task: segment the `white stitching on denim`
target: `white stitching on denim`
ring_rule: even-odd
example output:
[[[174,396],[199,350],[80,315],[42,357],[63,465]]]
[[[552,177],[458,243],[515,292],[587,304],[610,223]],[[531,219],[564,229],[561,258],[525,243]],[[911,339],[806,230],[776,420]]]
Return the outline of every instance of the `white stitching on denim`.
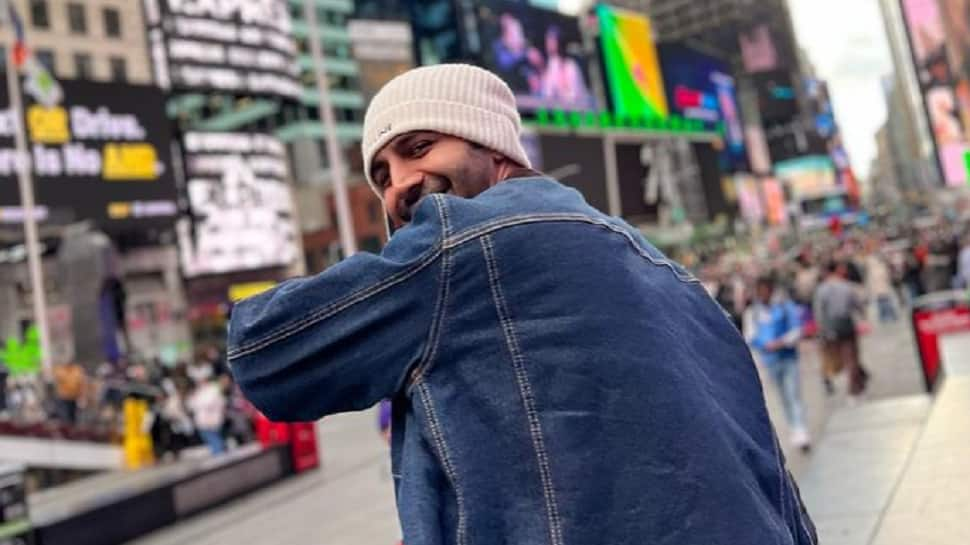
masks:
[[[464,504],[464,496],[459,485],[457,474],[453,464],[439,423],[431,396],[426,383],[419,383],[417,386],[419,394],[425,406],[433,439],[446,475],[455,491],[458,513],[457,544],[462,545],[466,544],[466,518]]]
[[[682,272],[669,260],[656,258],[648,253],[641,247],[630,233],[603,220],[581,214],[563,213],[542,213],[507,217],[496,221],[480,225],[445,239],[442,245],[446,248],[452,248],[501,229],[532,223],[555,222],[574,222],[591,224],[610,230],[625,237],[628,241],[641,256],[657,266],[664,266],[670,269],[679,280],[686,283],[700,283],[699,279],[688,273]]]
[[[512,360],[512,364],[529,424],[529,429],[540,472],[549,525],[551,545],[562,545],[563,541],[560,515],[551,476],[551,470],[533,393],[524,365],[524,358],[520,350],[514,328],[499,281],[498,272],[490,236],[486,235],[480,239],[487,266],[489,281],[494,300]]]
[[[440,341],[442,325],[446,311],[450,285],[451,253],[448,249],[442,251],[441,277],[438,300],[435,309],[431,329],[429,333],[426,351],[412,375],[411,383],[408,387],[409,391],[416,384],[422,382],[427,374],[431,369],[435,360]],[[443,231],[446,236],[449,229],[449,219],[445,201],[439,198],[435,198],[440,220],[443,226]]]
[[[435,261],[442,253],[442,247],[435,246],[430,253],[411,268],[403,271],[383,281],[368,287],[351,295],[344,299],[333,303],[308,315],[305,319],[287,324],[257,340],[239,346],[227,352],[227,359],[231,360],[240,358],[260,350],[274,343],[282,340],[334,315],[410,278]]]

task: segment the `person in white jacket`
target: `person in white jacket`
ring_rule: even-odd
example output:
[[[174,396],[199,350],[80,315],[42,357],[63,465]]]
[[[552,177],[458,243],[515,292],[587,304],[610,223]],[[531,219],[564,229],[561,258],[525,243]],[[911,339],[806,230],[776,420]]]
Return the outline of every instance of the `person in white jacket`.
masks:
[[[188,400],[187,404],[194,417],[195,427],[213,455],[217,455],[225,452],[225,443],[222,433],[222,428],[225,420],[226,400],[222,389],[216,378],[209,378],[199,384]]]
[[[866,287],[870,299],[875,299],[880,323],[888,323],[895,322],[898,318],[893,298],[892,276],[888,264],[874,247],[870,246],[864,262]]]

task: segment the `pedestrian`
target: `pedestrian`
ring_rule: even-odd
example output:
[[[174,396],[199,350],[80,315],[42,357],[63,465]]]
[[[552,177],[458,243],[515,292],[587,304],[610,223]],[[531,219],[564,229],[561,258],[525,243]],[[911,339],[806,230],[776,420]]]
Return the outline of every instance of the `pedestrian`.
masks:
[[[404,543],[813,543],[815,533],[784,463],[766,408],[758,376],[744,339],[694,277],[649,244],[636,229],[589,206],[579,193],[533,170],[520,141],[520,122],[513,93],[496,75],[469,65],[438,65],[414,69],[390,81],[372,100],[365,116],[362,144],[364,172],[383,202],[393,234],[380,256],[361,252],[313,277],[291,280],[235,305],[229,326],[228,357],[233,374],[251,401],[273,421],[314,420],[328,414],[366,408],[392,397],[391,449]]]
[[[56,412],[60,420],[71,425],[76,425],[78,404],[82,402],[87,386],[87,378],[84,369],[76,362],[72,362],[55,366],[53,374],[56,398]]]
[[[844,370],[849,374],[849,394],[854,401],[865,389],[869,377],[859,360],[859,346],[855,314],[864,312],[864,306],[854,285],[847,280],[847,265],[843,262],[833,261],[827,267],[827,276],[817,290],[814,301],[814,312],[822,345],[824,377],[830,387],[832,379]]]
[[[958,255],[958,272],[957,274],[960,287],[966,290],[970,290],[970,237],[966,237],[963,242],[963,246]]]
[[[889,266],[878,252],[874,246],[870,246],[865,259],[865,277],[867,291],[870,297],[875,300],[880,323],[889,323],[894,322],[898,319],[893,298],[893,289],[892,276]]]
[[[752,348],[756,350],[781,399],[790,434],[791,444],[806,453],[811,449],[811,440],[805,420],[805,411],[802,403],[798,344],[802,336],[801,310],[797,304],[776,288],[776,281],[771,275],[759,277],[756,284],[756,299],[745,314],[745,333]]]
[[[216,377],[211,376],[199,383],[187,402],[187,406],[192,413],[196,430],[213,455],[222,454],[226,450],[224,438],[222,432],[225,420],[226,402],[222,387]]]

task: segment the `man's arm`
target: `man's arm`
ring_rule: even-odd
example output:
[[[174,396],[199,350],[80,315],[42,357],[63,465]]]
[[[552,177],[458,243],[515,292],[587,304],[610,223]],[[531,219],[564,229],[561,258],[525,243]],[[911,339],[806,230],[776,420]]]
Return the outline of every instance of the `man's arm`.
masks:
[[[233,375],[248,399],[271,419],[283,421],[313,420],[327,414],[364,409],[397,391],[405,383],[407,371],[423,357],[440,292],[442,231],[433,197],[420,204],[412,225],[396,234],[380,256],[361,252],[315,276],[287,281],[273,290],[239,302],[233,310],[228,335],[228,359]]]

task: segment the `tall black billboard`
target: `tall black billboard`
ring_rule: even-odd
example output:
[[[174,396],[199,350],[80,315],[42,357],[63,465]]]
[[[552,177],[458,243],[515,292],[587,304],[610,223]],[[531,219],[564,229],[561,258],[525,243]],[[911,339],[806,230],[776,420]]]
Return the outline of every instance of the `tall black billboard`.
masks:
[[[590,205],[605,213],[609,211],[603,141],[602,137],[589,137],[542,134],[539,139],[539,147],[541,154],[541,165],[533,165],[562,183],[580,191]]]
[[[49,107],[36,103],[29,94],[24,97],[24,115],[29,159],[33,173],[36,203],[43,213],[39,220],[61,223],[92,219],[102,230],[113,232],[154,227],[171,227],[177,214],[176,190],[172,169],[169,124],[166,118],[164,94],[156,87],[62,80],[63,98],[59,104]],[[16,220],[16,212],[21,203],[17,175],[18,156],[14,142],[14,118],[5,88],[0,88],[0,206],[0,222]]]
[[[144,0],[145,18],[148,27],[149,45],[157,82],[160,86],[182,91],[217,92],[246,96],[273,95],[298,99],[303,93],[300,77],[301,69],[296,59],[297,51],[293,38],[289,4],[286,0],[222,0],[218,1]]]

